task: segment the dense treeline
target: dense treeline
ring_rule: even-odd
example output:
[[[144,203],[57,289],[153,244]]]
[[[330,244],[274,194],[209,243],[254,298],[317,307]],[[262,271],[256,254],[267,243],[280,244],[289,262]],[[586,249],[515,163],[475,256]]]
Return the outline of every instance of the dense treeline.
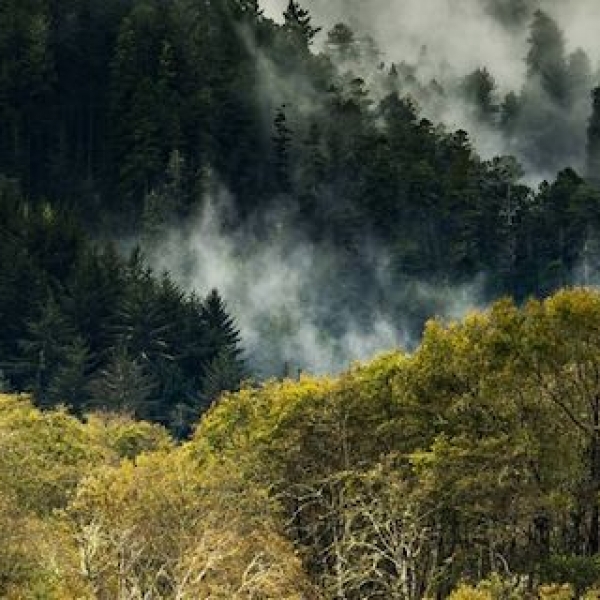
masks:
[[[333,378],[248,384],[215,403],[221,392],[237,390],[247,374],[239,332],[218,291],[188,294],[175,283],[175,275],[151,270],[137,247],[154,252],[169,232],[185,225],[224,188],[232,195],[218,232],[238,241],[238,259],[247,239],[309,242],[325,259],[313,286],[324,300],[310,324],[324,336],[342,335],[350,317],[368,325],[375,313],[419,327],[433,308],[410,295],[413,283],[464,283],[482,275],[487,295],[544,296],[576,280],[591,285],[600,277],[600,90],[585,54],[567,54],[559,24],[524,0],[505,2],[498,19],[530,21],[527,84],[500,100],[485,64],[448,91],[438,82],[423,84],[407,63],[385,64],[374,43],[340,23],[327,33],[322,50],[315,50],[319,26],[297,2],[290,0],[280,25],[264,17],[256,0],[9,0],[0,4],[0,387],[7,391],[29,391],[32,397],[0,396],[0,596],[8,598],[177,598],[494,599],[598,597],[600,582],[600,295],[578,288],[518,307],[508,299],[450,326],[430,321],[414,354],[394,353]],[[553,144],[563,143],[587,160],[584,174],[564,164],[554,180],[530,189],[515,157],[480,158],[464,130],[451,131],[425,118],[419,103],[444,102],[457,93],[469,104],[478,123],[514,140],[517,154],[537,157],[539,166],[557,168]],[[135,422],[116,411],[157,423]],[[190,426],[211,405],[194,432]]]
[[[238,332],[218,293],[214,290],[205,299],[184,293],[166,274],[159,276],[146,267],[138,250],[125,259],[111,246],[102,247],[90,243],[71,216],[54,208],[50,204],[34,205],[24,202],[9,181],[0,181],[0,221],[4,224],[0,252],[0,365],[4,389],[32,390],[39,405],[46,407],[64,404],[78,414],[91,409],[117,410],[167,425],[179,434],[185,434],[191,421],[224,389],[235,389],[245,374]]]
[[[12,207],[34,220],[62,214],[60,227],[38,227],[39,245],[63,285],[76,255],[80,278],[99,278],[94,262],[115,260],[109,253],[90,258],[69,245],[70,232],[80,221],[88,235],[141,240],[144,248],[154,251],[165,234],[188,223],[221,185],[232,194],[224,219],[224,234],[251,229],[262,240],[289,238],[288,247],[300,238],[328,257],[329,271],[315,280],[324,300],[313,312],[315,328],[330,337],[342,336],[350,319],[368,330],[373,314],[383,314],[390,323],[402,322],[410,337],[419,337],[424,319],[439,311],[439,302],[414,294],[415,282],[455,284],[483,280],[485,299],[506,292],[519,299],[548,293],[566,283],[595,283],[600,262],[600,197],[595,182],[599,143],[597,91],[592,99],[593,74],[581,53],[568,57],[559,27],[549,16],[518,3],[507,3],[501,19],[531,19],[526,88],[500,102],[486,66],[461,80],[457,89],[444,90],[434,82],[423,87],[414,68],[403,62],[385,65],[375,44],[341,23],[324,33],[297,2],[289,2],[281,26],[265,18],[255,0],[89,1],[10,0],[0,7],[0,175],[20,188]],[[586,153],[584,106],[594,111],[587,130],[588,181],[568,167],[535,191],[520,182],[524,171],[512,157],[481,160],[464,130],[450,131],[424,118],[416,101],[452,102],[457,92],[473,107],[481,126],[485,123],[535,145],[535,154],[549,166],[554,163],[542,152],[568,142]],[[32,271],[16,273],[13,241],[3,235],[3,253],[12,267],[3,275],[13,289],[2,313],[4,343],[2,363],[20,360],[29,320],[39,318],[50,295],[31,283]],[[98,324],[80,322],[74,325],[106,368],[106,340],[99,342]],[[32,389],[32,377],[4,367],[12,386]],[[184,389],[202,387],[191,370],[204,368],[187,362]],[[109,283],[102,305],[107,312],[121,311]],[[238,378],[237,366],[220,361],[229,381]],[[163,291],[164,303],[174,302],[179,290]],[[321,52],[314,51],[316,35],[327,36]],[[162,388],[181,386],[164,383],[171,376],[161,372]],[[84,347],[78,347],[79,364],[85,359]],[[569,118],[576,104],[579,122]],[[75,368],[57,358],[62,370]]]
[[[214,173],[233,195],[236,211],[233,228],[251,214],[267,214],[275,209],[292,214],[294,226],[307,232],[314,241],[329,241],[362,283],[374,266],[363,250],[366,243],[375,243],[390,256],[391,283],[401,284],[407,277],[465,279],[489,270],[499,274],[490,291],[508,291],[522,297],[566,284],[598,238],[598,194],[569,169],[536,192],[518,183],[522,172],[511,159],[479,160],[465,131],[449,132],[422,117],[410,97],[422,97],[408,64],[381,65],[377,48],[341,24],[329,31],[323,53],[310,52],[318,28],[297,2],[290,2],[281,26],[263,17],[254,0],[223,0],[219,2],[136,0],[97,3],[84,0],[57,3],[40,0],[28,2],[5,2],[1,10],[0,173],[18,180],[31,202],[56,201],[95,228],[109,225],[152,238],[197,209]],[[554,145],[575,145],[585,153],[585,123],[568,121],[572,103],[591,111],[593,77],[587,56],[567,56],[559,27],[545,13],[537,12],[531,23],[528,88],[501,103],[495,96],[493,77],[483,69],[465,78],[461,90],[479,112],[522,134],[548,169],[553,167],[549,153]],[[594,180],[598,131],[593,119],[589,128],[589,174]],[[350,302],[362,307],[359,293]],[[562,130],[548,128],[548,123],[561,124]]]
[[[190,441],[175,447],[160,427],[89,413],[84,423],[61,412],[38,413],[24,397],[0,397],[0,487],[0,516],[5,543],[0,546],[0,593],[7,598],[323,598],[419,600],[426,597],[481,600],[573,598],[600,584],[599,545],[600,439],[599,435],[600,295],[595,291],[572,289],[519,309],[506,299],[449,327],[430,321],[420,347],[413,354],[391,353],[332,379],[271,382],[226,396],[203,417]],[[597,588],[584,598],[598,598]]]

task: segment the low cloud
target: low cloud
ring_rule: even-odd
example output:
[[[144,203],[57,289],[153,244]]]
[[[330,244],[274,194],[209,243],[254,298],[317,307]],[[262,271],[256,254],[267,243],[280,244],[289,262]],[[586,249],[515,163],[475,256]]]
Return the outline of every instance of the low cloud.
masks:
[[[159,270],[167,269],[185,289],[203,294],[216,287],[221,293],[241,329],[247,360],[258,377],[293,375],[300,371],[323,374],[339,372],[354,361],[367,359],[380,352],[400,347],[410,349],[417,343],[423,321],[432,315],[453,319],[482,304],[482,279],[465,286],[457,286],[407,281],[400,287],[394,287],[387,272],[385,256],[373,251],[373,269],[365,275],[342,276],[341,261],[334,248],[314,245],[293,232],[294,228],[282,217],[271,217],[269,222],[255,223],[234,231],[229,230],[231,199],[223,189],[206,198],[202,212],[184,228],[171,231],[150,253],[151,262]],[[364,297],[358,300],[356,290],[365,284]]]

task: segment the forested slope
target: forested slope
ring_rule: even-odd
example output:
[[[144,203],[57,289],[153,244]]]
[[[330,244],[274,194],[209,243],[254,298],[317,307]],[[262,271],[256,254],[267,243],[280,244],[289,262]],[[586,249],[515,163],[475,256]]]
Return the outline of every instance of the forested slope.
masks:
[[[4,542],[0,547],[0,593],[7,598],[398,598],[571,598],[567,583],[577,594],[600,583],[598,501],[600,487],[598,417],[600,294],[575,288],[519,309],[506,299],[451,326],[431,321],[419,348],[413,354],[391,353],[334,378],[271,381],[224,397],[202,418],[190,442],[175,447],[161,428],[116,417],[88,415],[83,423],[61,412],[39,413],[25,397],[5,396],[0,399],[0,513]]]
[[[591,55],[568,46],[559,21],[541,8],[557,3],[517,0],[479,6],[498,27],[526,38],[525,83],[512,91],[486,67],[431,80],[426,50],[415,63],[383,53],[372,39],[340,22],[325,32],[304,7],[290,0],[279,24],[265,16],[256,0],[6,0],[0,4],[0,386],[0,500],[0,596],[12,599],[236,599],[490,599],[599,597],[600,576],[600,295],[591,287],[600,281],[600,80]],[[380,329],[407,343],[400,349],[326,378],[303,373],[308,353],[314,370],[331,371],[366,347],[381,348]],[[462,129],[439,122],[460,103],[478,139],[491,134],[510,152],[491,157]],[[467,306],[490,303],[491,309],[449,322]],[[227,295],[197,276],[198,271],[219,275]],[[557,172],[537,185],[536,175]]]
[[[509,2],[490,14],[504,27],[528,31],[527,84],[502,98],[500,84],[486,67],[440,82],[423,80],[424,65],[408,63],[402,56],[384,56],[373,40],[341,23],[324,32],[299,3],[290,2],[279,24],[265,17],[255,0],[93,1],[10,0],[0,6],[0,200],[4,230],[0,242],[0,364],[6,389],[33,391],[40,405],[120,406],[183,431],[194,415],[222,389],[235,388],[248,371],[258,377],[306,368],[325,371],[340,368],[359,347],[376,348],[403,340],[414,346],[429,316],[460,312],[448,308],[458,287],[480,305],[506,292],[520,301],[574,283],[592,284],[598,280],[600,203],[597,181],[599,107],[592,64],[583,51],[569,52],[559,23],[529,2]],[[582,174],[562,162],[556,179],[533,189],[522,182],[523,169],[514,157],[480,158],[465,130],[454,131],[425,117],[434,105],[452,107],[458,100],[471,112],[473,128],[490,128],[511,141],[529,169],[533,154],[550,169],[573,148],[573,165],[587,164]],[[208,272],[223,272],[227,306],[234,306],[250,346],[243,364],[237,327],[217,297],[210,306],[190,293],[206,298],[213,286],[193,276],[201,261]],[[119,372],[135,392],[129,400],[105,389]],[[193,254],[195,246],[224,248],[230,265],[217,254]],[[215,216],[198,229],[196,218],[212,206]],[[147,270],[151,261],[173,271],[167,276]],[[297,278],[297,288],[283,285]]]

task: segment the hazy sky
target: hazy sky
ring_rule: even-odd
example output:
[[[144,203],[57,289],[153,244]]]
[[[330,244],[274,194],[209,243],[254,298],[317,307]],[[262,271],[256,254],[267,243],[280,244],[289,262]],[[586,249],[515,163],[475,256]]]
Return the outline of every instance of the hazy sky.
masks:
[[[338,21],[348,22],[358,33],[368,33],[374,37],[384,52],[388,62],[405,60],[409,62],[416,60],[423,46],[427,47],[432,63],[437,65],[439,71],[431,76],[441,76],[445,68],[463,73],[487,65],[503,88],[518,89],[524,79],[527,31],[506,28],[486,13],[484,0],[305,0],[300,4],[310,11],[316,24],[323,26],[325,31]],[[600,57],[600,37],[597,32],[600,25],[600,0],[540,0],[538,5],[558,19],[565,33],[569,51],[581,47],[588,52],[595,67]],[[261,0],[267,16],[279,20],[288,0]]]

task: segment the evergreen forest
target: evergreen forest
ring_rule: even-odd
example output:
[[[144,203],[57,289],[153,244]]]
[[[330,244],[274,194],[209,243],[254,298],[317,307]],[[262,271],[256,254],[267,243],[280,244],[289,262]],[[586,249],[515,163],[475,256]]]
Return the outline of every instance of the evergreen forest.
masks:
[[[310,1],[285,0],[275,19],[272,3],[255,0],[1,0],[0,10],[0,598],[81,599],[491,600],[600,598],[600,291],[600,57],[563,28],[564,11],[555,0],[467,0],[465,5],[522,50],[520,82],[484,61],[473,69],[449,62],[440,68],[425,45],[409,56],[395,55],[341,14],[326,25],[312,15]],[[600,23],[593,1],[569,0],[589,17],[590,27]]]

